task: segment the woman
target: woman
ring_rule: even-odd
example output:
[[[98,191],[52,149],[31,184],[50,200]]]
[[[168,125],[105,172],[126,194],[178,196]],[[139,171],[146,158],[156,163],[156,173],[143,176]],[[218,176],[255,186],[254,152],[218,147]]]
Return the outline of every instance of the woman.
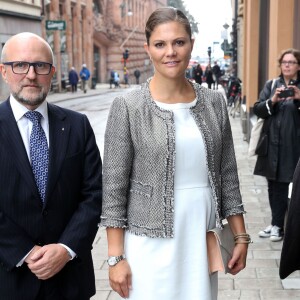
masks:
[[[212,69],[210,64],[208,64],[205,70],[206,83],[207,83],[209,89],[211,89],[212,84],[215,82],[213,78],[213,74]]]
[[[231,131],[225,102],[221,94],[205,89],[198,84],[189,82],[185,75],[193,47],[193,43],[189,21],[183,13],[175,8],[168,7],[158,9],[151,14],[146,25],[146,41],[145,48],[155,68],[155,74],[137,90],[115,99],[111,108],[106,128],[104,152],[104,200],[101,224],[107,228],[110,284],[123,298],[150,300],[156,299],[173,300],[199,299],[204,300],[217,299],[217,272],[209,276],[207,259],[206,238],[207,230],[216,226],[221,227],[222,218],[227,218],[234,234],[245,232],[242,205]],[[247,240],[239,239],[229,264],[232,274],[236,274],[245,267],[247,248]]]
[[[266,177],[268,184],[269,201],[272,215],[271,224],[258,233],[260,237],[268,237],[272,242],[281,241],[283,237],[284,217],[287,209],[288,189],[290,182],[292,182],[293,174],[300,155],[300,139],[299,135],[300,129],[300,89],[300,51],[293,49],[288,49],[283,51],[278,60],[281,71],[279,78],[267,81],[257,101],[254,106],[254,113],[260,118],[265,119],[261,137],[265,135],[267,136],[261,144],[261,149],[255,149],[258,155],[255,167],[254,174]],[[281,94],[288,87],[294,96],[287,97]]]
[[[201,85],[202,84],[202,80],[203,72],[202,68],[200,64],[198,64],[195,69],[194,72],[194,78],[196,82],[197,83]]]
[[[75,69],[75,67],[71,67],[71,70],[70,70],[68,75],[69,79],[69,83],[71,84],[72,92],[72,93],[77,92],[77,86],[79,79],[78,75]]]

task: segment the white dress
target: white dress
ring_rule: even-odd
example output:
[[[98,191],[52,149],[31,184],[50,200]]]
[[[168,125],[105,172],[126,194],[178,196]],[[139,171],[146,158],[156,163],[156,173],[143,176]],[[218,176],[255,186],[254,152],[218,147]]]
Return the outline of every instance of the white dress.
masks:
[[[126,232],[125,237],[125,253],[132,272],[132,288],[129,299],[134,300],[217,300],[218,283],[217,273],[210,276],[208,270],[206,239],[206,230],[215,227],[215,214],[211,188],[209,184],[204,144],[201,134],[188,108],[195,105],[196,100],[190,103],[167,104],[156,102],[162,109],[172,110],[174,114],[175,126],[176,153],[174,195],[175,202],[174,229],[174,238],[151,238],[143,236],[139,236]]]

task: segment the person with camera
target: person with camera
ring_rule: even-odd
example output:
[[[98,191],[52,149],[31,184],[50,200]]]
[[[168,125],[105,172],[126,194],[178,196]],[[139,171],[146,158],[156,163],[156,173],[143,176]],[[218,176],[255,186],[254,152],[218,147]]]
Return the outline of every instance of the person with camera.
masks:
[[[268,188],[269,202],[271,210],[271,224],[257,234],[261,237],[268,238],[274,242],[282,240],[283,236],[284,219],[288,204],[288,191],[300,154],[300,89],[300,51],[292,48],[283,51],[278,60],[281,71],[280,77],[267,81],[263,89],[260,94],[258,101],[254,104],[254,113],[260,118],[264,119],[264,123],[256,151],[257,157],[254,174],[266,177],[268,184]]]

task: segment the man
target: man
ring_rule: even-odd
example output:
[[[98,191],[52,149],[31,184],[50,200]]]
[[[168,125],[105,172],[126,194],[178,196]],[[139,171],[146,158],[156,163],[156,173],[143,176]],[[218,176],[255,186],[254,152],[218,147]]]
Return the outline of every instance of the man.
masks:
[[[82,89],[84,92],[85,94],[87,91],[87,81],[89,80],[90,76],[90,71],[88,69],[86,64],[84,64],[83,63],[82,68],[80,72],[80,76],[82,84]]]
[[[139,84],[139,79],[141,74],[139,69],[137,69],[134,71],[134,75],[136,79],[136,84]]]
[[[221,70],[216,60],[212,69],[212,70],[214,77],[214,89],[218,89],[219,79],[221,76]]]
[[[0,105],[0,278],[0,298],[7,300],[86,300],[95,294],[95,280],[91,253],[92,245],[98,226],[101,209],[101,160],[94,134],[87,117],[81,114],[47,103],[46,98],[55,69],[53,65],[53,53],[49,45],[40,37],[31,33],[20,33],[10,38],[3,47],[0,68],[4,80],[10,88],[10,97]]]
[[[300,221],[299,214],[300,216],[300,160],[299,160],[294,173],[293,178],[292,192],[287,215],[286,218],[285,231],[282,249],[279,270],[280,279],[284,279],[297,270],[300,270],[300,259],[299,255],[300,249],[300,237],[299,233]]]
[[[114,70],[110,70],[110,88],[111,90],[113,83],[114,85],[114,77],[115,71]]]

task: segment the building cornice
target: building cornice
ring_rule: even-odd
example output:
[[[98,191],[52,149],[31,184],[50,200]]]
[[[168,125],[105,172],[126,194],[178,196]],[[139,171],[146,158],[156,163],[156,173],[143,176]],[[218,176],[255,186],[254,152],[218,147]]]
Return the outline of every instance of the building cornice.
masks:
[[[19,18],[32,20],[37,21],[42,21],[42,17],[30,15],[25,14],[11,11],[4,10],[0,9],[0,15],[12,16],[15,17]]]

